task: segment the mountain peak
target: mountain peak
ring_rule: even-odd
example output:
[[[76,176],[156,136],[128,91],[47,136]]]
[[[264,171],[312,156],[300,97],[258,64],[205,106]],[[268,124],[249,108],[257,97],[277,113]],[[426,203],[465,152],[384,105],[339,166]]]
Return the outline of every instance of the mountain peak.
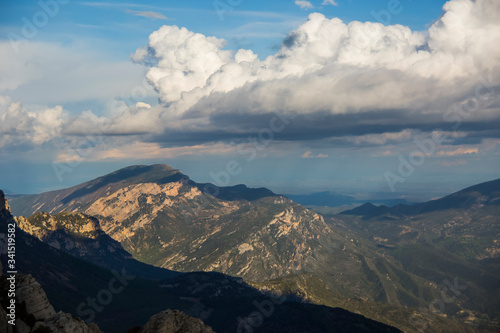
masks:
[[[113,192],[119,188],[141,183],[156,183],[161,184],[179,180],[188,177],[183,175],[180,170],[175,169],[167,164],[157,164],[149,166],[143,165],[136,165],[123,168],[72,188],[73,192],[61,201],[65,204],[75,199],[94,194],[99,195],[111,191]]]
[[[170,176],[174,174],[180,174],[181,171],[170,166],[166,164],[155,164],[153,165],[138,165],[128,166],[101,177],[97,178],[96,180],[100,179],[105,180],[116,181],[129,179],[131,182],[136,181],[152,182],[157,181],[162,178]]]
[[[152,165],[134,165],[123,168],[81,184],[69,188],[33,195],[21,196],[11,200],[12,209],[15,215],[30,216],[39,211],[45,211],[52,214],[65,210],[72,211],[79,209],[84,211],[89,208],[92,203],[101,198],[105,198],[119,191],[126,192],[135,188],[136,200],[142,193],[137,192],[137,188],[145,186],[149,189],[156,188],[163,188],[167,185],[176,183],[180,187],[189,192],[195,189],[203,195],[211,196],[222,200],[231,201],[245,200],[252,201],[267,197],[276,197],[275,193],[266,188],[249,188],[243,184],[232,186],[220,187],[216,185],[207,183],[196,183],[180,171],[166,164],[156,164]]]
[[[119,173],[119,172],[136,170],[145,171],[149,171],[153,170],[158,171],[169,171],[178,170],[169,165],[164,163],[159,163],[161,164],[143,165],[133,165],[125,167],[115,171],[115,172],[112,173]]]
[[[348,215],[356,215],[369,216],[380,215],[385,213],[389,211],[389,208],[383,205],[379,206],[376,206],[369,202],[366,203],[353,209],[341,212],[341,214]]]

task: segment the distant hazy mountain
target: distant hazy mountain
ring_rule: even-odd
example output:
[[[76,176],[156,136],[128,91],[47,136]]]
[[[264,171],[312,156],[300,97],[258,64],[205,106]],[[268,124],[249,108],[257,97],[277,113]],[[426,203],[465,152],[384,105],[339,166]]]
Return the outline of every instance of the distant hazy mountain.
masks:
[[[339,217],[349,222],[350,230],[354,231],[362,229],[386,244],[401,245],[410,243],[421,244],[433,244],[445,247],[448,251],[462,256],[467,259],[474,259],[479,260],[500,258],[500,241],[498,237],[500,233],[500,179],[472,186],[439,199],[412,205],[399,205],[394,207],[376,206],[368,203],[357,208],[340,213]],[[363,221],[352,220],[347,216],[357,217]]]
[[[300,195],[286,194],[286,196],[292,200],[302,205],[309,206],[317,206],[336,207],[357,204],[364,203],[364,201],[354,198],[356,197],[346,195],[336,194],[326,191],[321,192],[317,192],[306,195]],[[408,202],[404,199],[379,199],[377,200],[371,200],[376,204],[381,205],[394,206],[400,204],[407,204]]]
[[[500,206],[500,179],[486,182],[466,188],[460,191],[436,200],[431,201],[411,206],[407,208],[401,207],[401,209],[408,214],[419,214],[452,209],[480,209],[484,207],[489,207]]]
[[[390,210],[390,208],[386,206],[382,205],[380,206],[376,206],[369,202],[353,209],[341,212],[341,214],[348,215],[370,216],[377,216],[388,213]]]
[[[367,203],[359,207],[340,213],[347,215],[358,215],[368,217],[372,217],[385,214],[400,215],[415,215],[433,212],[451,210],[474,210],[481,209],[485,207],[491,207],[500,206],[500,179],[498,179],[469,187],[462,190],[439,199],[433,200],[427,202],[410,205],[400,204],[391,208],[384,206],[375,206],[371,203]]]

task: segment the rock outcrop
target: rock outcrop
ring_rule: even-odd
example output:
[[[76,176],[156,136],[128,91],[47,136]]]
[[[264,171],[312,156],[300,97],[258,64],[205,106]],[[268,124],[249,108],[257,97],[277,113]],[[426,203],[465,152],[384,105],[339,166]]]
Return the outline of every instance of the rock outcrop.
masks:
[[[59,249],[74,256],[83,258],[105,256],[118,251],[125,252],[120,244],[109,237],[101,230],[98,219],[84,214],[64,212],[53,215],[43,212],[35,214],[28,218],[22,216],[16,217],[17,225],[22,230],[55,248]],[[128,253],[123,255],[131,257]]]
[[[27,313],[31,314],[36,321],[44,320],[54,316],[56,312],[50,303],[44,291],[39,283],[30,275],[16,275],[16,301],[26,308]]]
[[[214,331],[208,326],[204,324],[202,320],[192,317],[178,310],[166,310],[153,316],[139,332],[142,333],[213,333]]]
[[[134,259],[130,253],[123,249],[122,245],[102,231],[99,222],[96,218],[81,213],[73,212],[63,212],[52,215],[45,212],[41,212],[33,215],[28,218],[22,216],[16,217],[17,225],[20,229],[56,249],[71,255],[105,268],[112,270],[120,271],[125,268],[127,272],[135,276],[149,279],[162,280],[177,275],[178,273],[145,264]]]
[[[22,216],[16,218],[18,226],[26,232],[42,240],[53,231],[58,229],[63,230],[69,234],[94,239],[96,239],[105,234],[100,227],[98,220],[90,216],[79,213],[71,213],[65,212],[54,215],[51,215],[45,212],[41,212],[31,216],[27,219]]]
[[[60,312],[49,318],[44,321],[40,321],[35,324],[33,328],[32,332],[40,332],[63,333],[101,333],[101,331],[95,323],[86,324],[82,319],[77,318],[70,314]]]
[[[8,203],[6,198],[5,197],[4,193],[1,189],[0,192],[0,211],[4,210],[4,209],[10,212],[10,207]]]
[[[94,324],[87,324],[82,320],[70,314],[59,312],[58,314],[50,303],[41,285],[30,275],[19,274],[15,276],[16,280],[16,325],[14,326],[8,323],[7,309],[0,307],[0,332],[13,333],[45,332],[58,333],[101,333],[100,329]],[[7,292],[10,283],[7,279],[7,275],[0,278],[0,303],[4,304],[8,304],[8,299],[3,299],[7,296]]]

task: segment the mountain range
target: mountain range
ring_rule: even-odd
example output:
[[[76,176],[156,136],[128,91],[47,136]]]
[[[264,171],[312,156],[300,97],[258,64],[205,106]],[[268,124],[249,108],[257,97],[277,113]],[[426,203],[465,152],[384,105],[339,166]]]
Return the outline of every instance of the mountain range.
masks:
[[[351,332],[359,329],[374,332],[401,332],[396,329],[342,309],[305,303],[291,296],[265,294],[249,286],[240,279],[217,273],[177,273],[167,279],[156,281],[135,276],[123,269],[116,271],[95,265],[78,257],[82,252],[72,252],[78,256],[68,254],[72,249],[47,244],[20,229],[16,229],[16,281],[25,281],[17,286],[29,285],[31,292],[26,292],[16,298],[17,319],[24,332],[73,332],[78,331],[91,333],[100,332],[99,327],[105,332],[140,332],[147,333],[170,332],[212,332],[208,326],[181,313],[166,309],[176,309],[202,319],[218,332]],[[9,225],[16,223],[0,190],[0,233],[6,236]],[[9,303],[7,276],[2,276],[0,283],[0,314],[5,311]],[[2,250],[1,263],[5,268],[8,263],[6,254]],[[98,327],[93,324],[87,326],[83,320],[97,323]],[[81,219],[81,214],[75,213],[75,219]],[[92,237],[92,232],[83,231],[86,235]],[[0,327],[5,327],[5,323],[0,321]],[[21,287],[16,291],[21,294]],[[81,233],[80,237],[88,238]]]
[[[368,204],[340,214],[323,216],[265,188],[251,189],[243,185],[227,187],[196,183],[178,170],[166,165],[128,167],[71,188],[34,195],[11,198],[11,204],[20,228],[40,241],[67,254],[107,269],[127,268],[141,278],[152,280],[180,277],[179,272],[215,271],[244,279],[245,283],[267,293],[292,295],[303,302],[344,308],[411,332],[420,329],[410,318],[416,318],[430,332],[444,332],[495,331],[499,320],[498,219],[498,181],[481,184],[441,199],[416,205],[398,205],[392,208]],[[441,300],[445,280],[463,286],[456,298],[437,313],[428,310],[435,300]]]

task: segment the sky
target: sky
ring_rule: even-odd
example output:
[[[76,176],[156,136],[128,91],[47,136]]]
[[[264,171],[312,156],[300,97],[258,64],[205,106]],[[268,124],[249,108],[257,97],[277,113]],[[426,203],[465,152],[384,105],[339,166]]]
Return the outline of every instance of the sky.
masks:
[[[254,0],[176,1],[106,1],[102,2],[59,0],[32,1],[0,0],[0,188],[13,193],[37,193],[72,186],[129,165],[165,163],[181,170],[195,181],[227,185],[265,186],[279,193],[303,194],[322,191],[353,195],[359,198],[405,198],[410,201],[429,200],[480,182],[500,178],[500,111],[499,107],[500,59],[500,2],[495,0],[458,0],[444,1],[376,0],[258,1]]]

